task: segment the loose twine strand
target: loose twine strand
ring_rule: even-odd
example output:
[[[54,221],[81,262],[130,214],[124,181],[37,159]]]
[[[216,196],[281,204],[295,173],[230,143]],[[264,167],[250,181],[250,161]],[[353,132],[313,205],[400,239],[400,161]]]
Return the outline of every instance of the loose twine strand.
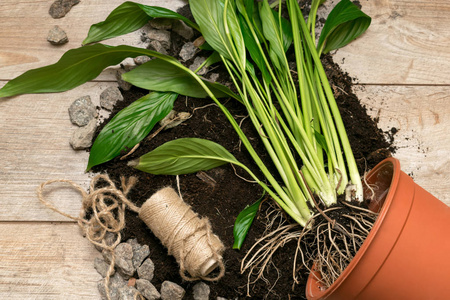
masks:
[[[43,183],[37,189],[38,198],[45,206],[58,213],[77,222],[85,237],[94,245],[110,253],[111,261],[105,279],[105,292],[108,300],[111,300],[109,286],[111,274],[114,270],[115,260],[114,250],[121,241],[121,232],[125,225],[125,212],[126,208],[138,213],[140,218],[155,232],[153,224],[157,224],[162,221],[133,204],[126,196],[136,183],[138,178],[132,177],[127,180],[121,176],[121,190],[117,188],[110,178],[106,175],[101,174],[94,177],[90,184],[89,193],[73,181],[62,179],[50,180]],[[174,255],[180,265],[180,276],[187,281],[199,280],[216,281],[224,276],[225,268],[220,254],[223,250],[223,246],[216,236],[212,234],[211,225],[207,219],[200,219],[186,204],[187,210],[181,213],[182,218],[189,214],[189,219],[176,221],[177,226],[170,225],[171,229],[168,235],[160,236],[156,235],[168,249],[169,254]],[[60,210],[45,198],[44,193],[45,186],[55,183],[64,183],[69,185],[80,193],[82,197],[82,203],[79,216],[73,216]],[[197,264],[189,258],[197,258],[191,252],[198,251],[197,247],[202,247],[200,241],[206,243],[212,253],[212,258],[216,260],[220,269],[219,275],[212,277],[197,275],[190,277],[186,275],[186,271],[191,271],[191,266]],[[108,242],[106,237],[107,233],[115,234],[115,240]],[[134,295],[134,299],[140,298],[145,299],[139,292]],[[96,188],[102,182],[106,183],[104,187]],[[193,230],[183,233],[190,226]],[[192,218],[192,213],[198,219]]]
[[[105,292],[108,300],[111,300],[109,286],[111,274],[114,270],[115,260],[114,250],[121,241],[121,231],[125,226],[125,207],[137,213],[141,210],[125,197],[138,180],[134,177],[130,177],[128,181],[123,177],[121,177],[121,185],[122,191],[117,188],[110,178],[106,175],[97,175],[91,180],[90,187],[90,193],[85,192],[84,189],[72,181],[63,179],[50,180],[41,184],[37,190],[39,200],[47,207],[56,212],[77,222],[82,231],[84,236],[94,245],[106,251],[110,252],[111,261],[105,277]],[[68,184],[80,193],[82,197],[82,203],[80,213],[78,217],[73,216],[62,211],[57,208],[44,197],[44,187],[56,183],[63,183]],[[108,244],[106,237],[107,232],[115,235],[115,241]],[[134,296],[134,299],[145,299],[138,291]],[[97,188],[97,184],[103,181],[107,184],[105,187]]]

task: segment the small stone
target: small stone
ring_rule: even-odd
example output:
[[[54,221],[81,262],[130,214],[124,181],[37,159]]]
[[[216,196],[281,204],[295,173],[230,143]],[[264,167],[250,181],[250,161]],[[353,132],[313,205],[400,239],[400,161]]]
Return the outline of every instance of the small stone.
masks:
[[[146,299],[151,300],[156,300],[161,298],[160,294],[153,284],[149,281],[144,279],[140,279],[136,280],[136,286],[138,290]]]
[[[194,57],[198,49],[197,46],[196,48],[192,42],[188,42],[184,44],[181,49],[179,55],[180,56],[182,60],[186,61]]]
[[[56,25],[49,31],[47,38],[47,41],[54,45],[60,45],[64,44],[68,42],[68,38],[66,32],[60,27]]]
[[[143,55],[144,56],[138,56],[134,58],[134,63],[137,65],[141,65],[151,60],[151,58],[147,56]]]
[[[209,80],[213,82],[217,82],[217,79],[218,81],[220,75],[218,74],[220,73],[211,73],[209,76]]]
[[[132,259],[133,265],[136,269],[141,266],[144,260],[148,257],[150,253],[149,247],[150,246],[146,245],[134,244],[136,245],[132,245],[133,251],[133,257]]]
[[[80,0],[55,0],[51,5],[49,10],[49,14],[55,19],[61,18],[65,16],[71,9],[72,7],[80,2]]]
[[[115,257],[115,264],[118,269],[123,275],[127,276],[131,276],[135,273],[136,269],[134,267],[132,262],[133,254],[132,246],[130,244],[126,243],[121,243],[116,247],[114,251]]]
[[[119,288],[118,291],[118,295],[119,295],[118,299],[121,300],[132,300],[139,299],[139,297],[135,298],[135,295],[140,293],[139,292],[136,288],[129,286],[124,286],[126,287]]]
[[[119,300],[119,289],[125,287],[127,283],[118,273],[117,273],[110,277],[109,287],[110,295],[111,300]],[[98,282],[97,286],[100,293],[102,297],[102,299],[107,299],[105,285],[105,280],[103,279]]]
[[[74,150],[80,150],[89,148],[92,144],[92,142],[95,132],[97,128],[97,122],[95,118],[94,117],[87,125],[83,127],[78,128],[74,131],[70,140],[69,141],[70,144]]]
[[[171,45],[171,34],[169,31],[165,30],[150,29],[147,33],[147,37],[148,36],[150,40],[160,42],[162,46],[166,49],[169,49]]]
[[[185,39],[188,40],[192,39],[194,36],[194,30],[190,27],[186,25],[183,21],[177,21],[173,23],[173,25],[172,30]]]
[[[193,60],[195,61],[189,67],[190,70],[194,71],[196,70],[205,62],[206,58],[204,57],[197,57]],[[197,75],[203,75],[207,73],[208,71],[209,70],[205,67],[202,67],[197,73]]]
[[[145,279],[149,281],[150,281],[153,279],[154,273],[154,265],[153,261],[149,258],[148,258],[137,268],[138,276],[141,279]]]
[[[167,55],[168,53],[167,51],[162,45],[159,41],[154,40],[149,43],[148,49],[156,51],[162,54]]]
[[[175,283],[168,281],[164,281],[161,286],[161,299],[164,300],[181,300],[184,296],[185,295],[185,291],[182,287]]]
[[[77,99],[73,102],[69,108],[69,114],[71,122],[79,126],[85,126],[93,119],[97,116],[97,112],[95,107],[92,103],[90,96],[84,96]]]
[[[110,265],[104,261],[104,259],[99,258],[95,258],[94,263],[94,267],[97,271],[102,277],[106,277],[107,272],[109,269]],[[114,268],[112,272],[110,275],[113,275],[115,272]]]
[[[199,282],[193,286],[193,294],[194,300],[208,300],[209,298],[210,292],[210,288],[207,284],[203,282]]]
[[[149,21],[150,26],[154,28],[154,29],[163,30],[168,30],[172,29],[172,25],[174,21],[173,19],[165,18],[155,18]]]
[[[127,82],[122,79],[122,74],[127,73],[132,68],[126,67],[124,68],[126,69],[121,68],[117,70],[116,75],[117,82],[119,87],[120,88],[125,91],[127,91],[131,89],[132,86],[133,85]]]
[[[120,91],[117,87],[109,87],[103,91],[100,95],[100,105],[105,109],[111,111],[116,103],[117,101],[121,101],[124,99]]]
[[[109,246],[113,245],[116,241],[118,237],[117,234],[110,232],[106,232],[104,239],[104,242]],[[96,249],[101,252],[104,250],[99,246],[95,245]]]

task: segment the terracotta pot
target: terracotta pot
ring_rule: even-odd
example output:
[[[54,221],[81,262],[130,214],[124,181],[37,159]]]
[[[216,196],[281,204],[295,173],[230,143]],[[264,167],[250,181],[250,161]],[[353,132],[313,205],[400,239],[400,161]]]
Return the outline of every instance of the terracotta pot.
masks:
[[[366,300],[375,299],[406,299],[411,300],[450,299],[450,208],[416,184],[410,177],[400,170],[399,161],[393,158],[388,158],[376,166],[368,175],[368,184],[376,184],[378,188],[376,200],[371,203],[371,209],[375,211],[381,209],[379,216],[366,240],[349,265],[331,287],[324,289],[317,279],[318,273],[312,272],[309,276],[306,289],[306,295],[308,299],[339,299],[343,300],[358,299]]]

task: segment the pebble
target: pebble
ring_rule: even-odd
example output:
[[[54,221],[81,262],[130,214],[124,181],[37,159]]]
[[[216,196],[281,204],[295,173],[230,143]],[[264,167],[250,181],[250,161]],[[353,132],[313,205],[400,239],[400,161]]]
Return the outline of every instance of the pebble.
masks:
[[[136,239],[132,239],[134,240],[128,240],[127,243],[128,243],[132,246],[133,254],[132,261],[133,265],[136,269],[141,266],[144,260],[148,257],[150,253],[149,246],[147,245],[142,245],[138,244]]]
[[[90,147],[91,147],[93,138],[96,130],[97,128],[97,122],[95,118],[94,118],[85,126],[77,128],[73,133],[69,141],[69,143],[74,150],[79,150],[86,149]]]
[[[199,282],[193,286],[193,294],[194,300],[208,300],[209,298],[210,292],[210,288],[207,284],[203,282]]]
[[[172,29],[172,26],[174,21],[173,19],[165,18],[155,18],[149,21],[149,25],[155,29],[162,30],[168,30]]]
[[[128,67],[124,67],[126,68],[121,68],[117,70],[116,75],[117,82],[119,87],[120,88],[125,91],[129,91],[131,88],[132,86],[133,85],[127,82],[122,79],[122,74],[127,73],[132,68]]]
[[[195,61],[189,66],[189,69],[193,71],[197,70],[198,67],[205,62],[206,58],[204,57],[197,57],[193,60]],[[207,73],[208,71],[209,70],[205,67],[202,67],[197,73],[197,75],[203,75]]]
[[[209,76],[210,81],[214,82],[218,82],[216,81],[218,80],[220,75],[218,74],[220,73],[211,73]]]
[[[151,60],[153,58],[144,55],[142,56],[138,56],[134,58],[134,63],[137,65],[141,65]]]
[[[95,258],[94,263],[94,267],[97,271],[102,277],[106,277],[107,272],[110,266],[108,263],[106,263],[104,259],[99,258]],[[114,268],[111,274],[112,276],[115,272],[115,271]]]
[[[68,42],[68,38],[66,33],[62,28],[57,25],[55,25],[49,32],[47,37],[47,41],[54,45],[60,45],[64,44]]]
[[[79,126],[85,126],[93,119],[97,116],[97,112],[95,107],[92,103],[90,96],[84,96],[77,99],[73,102],[69,108],[69,114],[71,122]]]
[[[114,107],[117,101],[121,101],[124,99],[120,91],[117,87],[109,87],[103,91],[100,95],[100,105],[105,109],[111,111]]]
[[[141,279],[145,279],[149,281],[150,281],[153,279],[154,275],[154,269],[155,269],[153,261],[149,258],[147,258],[137,269],[138,277]]]
[[[131,286],[125,286],[118,289],[118,299],[121,300],[132,300],[139,299],[139,297],[135,298],[135,295],[140,293],[139,292],[136,288],[135,288]]]
[[[133,256],[133,250],[131,245],[127,243],[121,243],[116,247],[114,251],[115,257],[115,265],[118,269],[118,271],[122,273],[124,276],[129,277],[133,275],[135,273],[136,269],[134,268],[132,260]]]
[[[185,291],[182,287],[175,283],[168,281],[164,281],[161,286],[161,299],[164,300],[180,300],[184,297],[185,293]]]
[[[192,39],[194,36],[194,31],[191,27],[187,26],[184,22],[179,20],[179,21],[174,22],[173,25],[172,30],[185,39],[188,40]]]
[[[198,49],[192,42],[188,42],[184,44],[181,49],[179,55],[183,61],[185,61],[189,60],[194,57]]]
[[[171,34],[170,32],[166,30],[150,29],[149,30],[147,33],[148,38],[153,41],[158,41],[165,49],[169,49],[171,45]]]
[[[120,276],[121,275],[117,273],[110,277],[110,279],[109,288],[111,300],[119,300],[119,289],[124,287],[128,283]],[[102,299],[107,299],[105,287],[105,280],[103,279],[98,282],[97,286],[101,296],[102,296]]]
[[[148,49],[153,50],[165,55],[168,55],[168,53],[167,51],[159,41],[153,40],[149,43]]]
[[[149,300],[153,300],[160,299],[161,295],[156,288],[150,281],[143,279],[138,279],[136,282],[136,286],[138,290],[145,298]]]
[[[61,18],[65,16],[71,9],[72,7],[80,2],[80,0],[55,0],[51,5],[49,10],[49,14],[55,19]]]

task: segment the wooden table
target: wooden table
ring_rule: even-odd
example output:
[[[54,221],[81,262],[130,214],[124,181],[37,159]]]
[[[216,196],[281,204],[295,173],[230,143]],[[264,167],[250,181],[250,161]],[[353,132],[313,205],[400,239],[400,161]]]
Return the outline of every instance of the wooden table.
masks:
[[[75,127],[69,121],[67,110],[72,101],[83,95],[90,95],[96,105],[99,101],[98,97],[103,89],[114,84],[111,71],[106,71],[95,80],[68,92],[57,94],[25,95],[0,101],[0,299],[98,299],[96,284],[100,277],[93,268],[93,259],[100,254],[82,237],[76,224],[42,206],[36,198],[36,188],[42,182],[49,179],[64,178],[72,180],[87,189],[90,175],[84,173],[88,157],[88,152],[71,150],[68,141]],[[399,130],[395,137],[395,143],[398,148],[396,155],[406,173],[412,174],[416,182],[449,205],[450,155],[450,50],[450,29],[447,24],[450,17],[450,3],[446,0],[372,0],[361,2],[364,11],[373,18],[372,25],[362,38],[334,54],[335,59],[356,81],[355,91],[373,117],[378,117],[383,131],[395,127]],[[2,0],[0,6],[0,86],[27,70],[56,62],[67,49],[79,47],[91,24],[104,20],[111,10],[122,2],[117,0],[96,0],[82,1],[62,19],[52,19],[47,12],[52,0]],[[59,208],[76,216],[80,206],[80,197],[76,192],[62,188],[52,193],[51,198]],[[69,35],[69,43],[57,48],[46,41],[47,31],[55,25],[62,27]],[[137,2],[174,8],[183,5],[183,0],[142,0]],[[108,42],[113,45],[139,40],[131,34]]]

